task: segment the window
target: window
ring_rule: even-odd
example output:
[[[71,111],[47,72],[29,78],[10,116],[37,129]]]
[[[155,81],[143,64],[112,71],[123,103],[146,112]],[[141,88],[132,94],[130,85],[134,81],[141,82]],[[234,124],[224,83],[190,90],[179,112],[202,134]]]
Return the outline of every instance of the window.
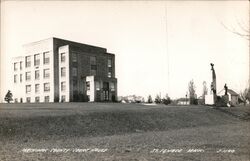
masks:
[[[22,60],[20,63],[20,70],[22,70]]]
[[[26,56],[25,59],[25,64],[26,68],[31,66],[31,56]]]
[[[90,59],[90,67],[91,65],[90,75],[96,75],[97,72],[95,71],[97,71],[96,58],[97,57],[91,56]]]
[[[48,83],[44,83],[44,91],[46,92],[50,91],[50,84]]]
[[[34,57],[34,63],[35,67],[36,65],[40,65],[40,55],[39,54],[35,54]]]
[[[92,65],[96,65],[96,57],[95,56],[91,56],[90,59],[90,64]]]
[[[115,91],[115,86],[113,82],[111,82],[110,85],[110,89],[111,91]]]
[[[49,58],[49,52],[44,52],[43,54],[43,58],[44,64],[49,64],[50,59]]]
[[[65,62],[66,58],[66,53],[61,53],[61,62]]]
[[[14,63],[14,71],[18,70],[18,68],[17,67],[18,63]]]
[[[100,84],[97,80],[96,82],[96,90],[99,91],[100,89]]]
[[[86,83],[86,89],[89,90],[90,90],[90,82],[88,80]]]
[[[63,67],[61,69],[61,77],[65,77],[66,75],[66,69],[67,68]]]
[[[65,91],[66,89],[66,82],[61,82],[61,91]]]
[[[49,102],[49,96],[45,96],[44,98],[44,102]]]
[[[77,76],[77,68],[73,67],[72,70],[72,76]]]
[[[105,90],[109,90],[109,83],[107,82],[103,82],[103,89]]]
[[[20,82],[22,82],[22,74],[20,74]]]
[[[26,100],[27,103],[30,103],[31,102],[31,98],[29,97],[27,97]]]
[[[36,70],[35,73],[35,78],[37,81],[40,77],[40,75],[39,70]]]
[[[26,92],[27,94],[31,92],[31,85],[26,85]]]
[[[50,76],[49,69],[44,69],[44,78],[49,78]]]
[[[61,97],[61,102],[65,102],[66,98],[65,94],[64,96],[63,94]]]
[[[35,84],[35,93],[39,93],[40,89],[40,84]]]
[[[91,70],[97,70],[97,66],[95,65],[91,65]]]
[[[40,97],[35,97],[35,102],[38,102],[36,103],[40,102]]]
[[[77,80],[73,79],[73,87],[76,87],[77,85]]]
[[[108,76],[110,79],[112,75],[111,72],[108,72]]]
[[[112,59],[108,59],[108,67],[112,67]]]
[[[26,81],[31,80],[31,72],[26,72]]]
[[[15,73],[14,78],[14,83],[17,83],[17,75]]]
[[[112,77],[112,67],[108,67],[108,77]]]
[[[76,53],[72,53],[72,60],[73,62],[77,62],[77,54]]]
[[[112,59],[109,58],[108,61],[108,77],[112,77]]]
[[[90,73],[90,75],[94,75],[95,77],[96,73],[96,70],[91,70]]]

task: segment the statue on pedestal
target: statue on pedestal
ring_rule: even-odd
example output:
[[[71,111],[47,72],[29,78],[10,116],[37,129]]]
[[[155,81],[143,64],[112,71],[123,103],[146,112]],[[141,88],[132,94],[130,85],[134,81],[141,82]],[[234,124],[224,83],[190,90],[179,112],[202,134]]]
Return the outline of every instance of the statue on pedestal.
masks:
[[[228,89],[227,85],[225,83],[224,87],[225,91],[225,95],[227,95]]]

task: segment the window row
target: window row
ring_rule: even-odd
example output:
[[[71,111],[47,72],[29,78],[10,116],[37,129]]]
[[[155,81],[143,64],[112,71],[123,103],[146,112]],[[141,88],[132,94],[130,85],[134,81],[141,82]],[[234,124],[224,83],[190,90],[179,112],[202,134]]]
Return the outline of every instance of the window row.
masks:
[[[62,53],[60,53],[61,63],[64,63],[66,60],[66,53],[64,52]],[[77,62],[77,53],[72,52],[72,62]]]
[[[49,64],[50,60],[50,57],[49,52],[44,52],[43,55],[43,64]],[[40,55],[42,54],[35,54],[34,57],[34,66],[36,66],[40,65]],[[19,62],[15,62],[14,65],[14,71],[17,71],[18,69],[18,65],[19,67],[19,69],[22,70],[23,68],[23,62],[21,61]],[[27,67],[31,67],[31,62],[32,56],[26,56],[25,59],[25,65],[26,69]]]
[[[43,86],[43,91],[45,92],[49,92],[50,90],[50,84],[48,83],[44,83]],[[40,84],[35,84],[35,93],[39,93],[40,91]],[[26,94],[27,94],[31,93],[31,85],[26,85]]]
[[[49,102],[50,97],[48,96],[44,96],[44,102]],[[40,102],[40,98],[38,95],[36,98],[35,96],[35,101],[36,103]],[[31,102],[31,97],[26,97],[26,102],[29,103]],[[18,103],[18,98],[16,98],[14,99],[15,103]],[[20,103],[23,103],[23,98],[20,98]]]
[[[101,89],[105,90],[115,91],[115,83],[113,82],[107,83],[109,82],[103,82],[103,88]],[[101,88],[100,86],[100,82],[98,81],[97,81],[95,83],[95,88],[98,92]],[[86,83],[86,90],[90,90],[90,83],[88,80]]]
[[[14,65],[14,71],[17,71],[18,69],[18,64],[21,71],[23,67],[23,62],[21,61],[19,62],[15,62]]]
[[[61,77],[65,77],[66,75],[66,67],[61,67]],[[72,76],[77,76],[78,72],[77,74],[77,69],[78,68],[74,67],[72,69]]]
[[[49,96],[44,96],[44,102],[49,102],[50,98]],[[36,98],[35,96],[35,101],[36,103],[40,102],[40,98],[38,95]],[[26,102],[29,103],[31,102],[31,97],[26,97]]]
[[[49,64],[50,60],[50,56],[49,52],[44,52],[43,55],[43,64]],[[36,66],[40,65],[40,54],[35,54],[34,57],[34,66]],[[31,56],[26,56],[25,59],[25,65],[26,67],[30,67],[31,65]]]
[[[44,79],[50,78],[50,70],[48,69],[44,69],[43,72],[43,78],[46,78]],[[31,72],[26,72],[25,75],[25,80],[27,81],[31,80]],[[40,78],[40,72],[39,70],[35,70],[35,80],[39,80]],[[14,83],[17,83],[18,77],[18,76],[16,73],[14,76]],[[23,74],[20,74],[20,82],[22,82],[22,81],[23,77],[22,79]]]

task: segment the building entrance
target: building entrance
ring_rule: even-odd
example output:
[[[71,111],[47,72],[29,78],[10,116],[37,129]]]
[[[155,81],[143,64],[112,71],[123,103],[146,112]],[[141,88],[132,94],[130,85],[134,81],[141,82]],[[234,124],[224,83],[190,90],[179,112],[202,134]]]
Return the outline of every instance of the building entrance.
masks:
[[[104,101],[109,101],[109,82],[103,82],[103,93]]]

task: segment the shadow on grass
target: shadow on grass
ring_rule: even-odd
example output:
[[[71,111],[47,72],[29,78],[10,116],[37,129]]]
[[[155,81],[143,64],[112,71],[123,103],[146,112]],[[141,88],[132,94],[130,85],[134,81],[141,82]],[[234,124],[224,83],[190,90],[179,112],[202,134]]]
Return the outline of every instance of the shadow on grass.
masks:
[[[229,108],[227,107],[218,107],[214,108],[214,109],[229,115],[235,118],[245,121],[249,121],[250,119],[250,114],[249,112],[245,112],[241,110],[241,111],[237,113],[237,111]],[[234,106],[233,108],[235,108]]]
[[[76,114],[64,116],[42,116],[23,118],[18,117],[14,118],[6,117],[7,118],[2,117],[0,120],[0,138],[22,138],[45,139],[53,136],[60,137],[86,137],[116,135],[139,132],[152,131],[164,131],[168,130],[202,126],[213,126],[215,125],[232,123],[234,120],[227,115],[219,114],[212,110],[196,109],[198,110],[179,110],[181,109],[175,110],[153,109],[155,110],[135,111],[123,111],[93,112],[82,115],[83,114]]]

